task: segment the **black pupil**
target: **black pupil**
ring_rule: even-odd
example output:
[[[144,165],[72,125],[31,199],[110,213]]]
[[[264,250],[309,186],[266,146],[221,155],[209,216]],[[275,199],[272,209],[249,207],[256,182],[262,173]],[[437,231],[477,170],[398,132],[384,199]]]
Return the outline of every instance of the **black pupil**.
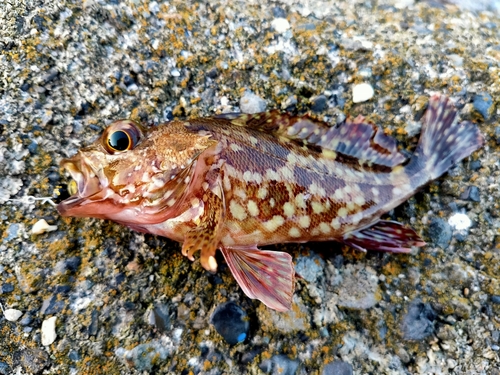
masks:
[[[108,142],[109,146],[115,150],[119,151],[123,151],[128,149],[130,145],[130,141],[128,135],[123,131],[116,131],[110,135],[108,139]]]

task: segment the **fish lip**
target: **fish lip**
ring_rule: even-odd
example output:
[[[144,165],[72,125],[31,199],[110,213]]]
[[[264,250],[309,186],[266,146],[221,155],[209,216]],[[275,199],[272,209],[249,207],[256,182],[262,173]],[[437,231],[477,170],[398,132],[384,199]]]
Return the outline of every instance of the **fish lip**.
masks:
[[[81,205],[88,201],[92,200],[92,196],[96,195],[106,189],[99,177],[93,170],[89,161],[80,153],[71,158],[63,159],[60,164],[60,167],[66,170],[70,174],[72,179],[77,183],[77,192],[61,202],[57,205],[57,209],[61,215],[66,216],[72,215],[71,211],[72,209]]]

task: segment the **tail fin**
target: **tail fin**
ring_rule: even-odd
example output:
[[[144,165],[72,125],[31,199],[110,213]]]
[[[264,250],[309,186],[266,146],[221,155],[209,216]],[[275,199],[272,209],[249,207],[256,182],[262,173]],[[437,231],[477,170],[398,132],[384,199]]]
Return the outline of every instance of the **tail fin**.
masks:
[[[406,168],[408,174],[412,175],[425,169],[427,181],[422,181],[423,184],[430,180],[435,179],[442,175],[452,166],[466,157],[479,148],[484,144],[484,139],[476,125],[470,122],[457,123],[455,120],[457,113],[450,99],[445,96],[435,95],[430,98],[428,108],[424,116],[421,134],[417,147],[409,163]]]

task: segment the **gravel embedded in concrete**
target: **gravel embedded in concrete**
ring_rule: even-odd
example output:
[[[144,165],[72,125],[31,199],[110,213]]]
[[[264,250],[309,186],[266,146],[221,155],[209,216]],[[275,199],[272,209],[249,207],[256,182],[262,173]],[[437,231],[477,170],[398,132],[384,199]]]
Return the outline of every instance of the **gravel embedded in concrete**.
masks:
[[[493,374],[499,369],[500,259],[500,137],[499,118],[500,74],[499,1],[365,1],[283,0],[268,2],[121,1],[0,1],[0,296],[3,304],[25,313],[15,323],[0,316],[0,373],[104,373],[108,374],[171,373],[260,373],[284,367],[295,373],[320,373],[332,363],[345,363],[344,370],[356,374],[390,372],[394,374],[464,373]],[[363,115],[396,138],[403,153],[414,151],[429,95],[438,92],[450,96],[458,108],[460,120],[475,121],[487,139],[486,146],[386,216],[415,228],[428,244],[408,254],[361,253],[334,243],[275,246],[291,252],[303,277],[297,279],[293,311],[282,315],[243,295],[221,258],[219,272],[213,276],[181,256],[178,243],[131,231],[119,225],[98,220],[61,218],[47,199],[65,195],[66,176],[59,171],[58,162],[94,140],[113,119],[130,118],[150,126],[168,120],[240,111],[250,112],[276,108],[311,114],[334,125],[348,117]],[[247,312],[250,326],[246,340],[231,348],[209,322],[218,306],[231,300]],[[42,323],[50,313],[57,314],[57,336],[50,346],[42,335]],[[354,86],[368,83],[374,92],[362,101],[352,95]],[[42,219],[58,229],[33,236],[31,228]]]

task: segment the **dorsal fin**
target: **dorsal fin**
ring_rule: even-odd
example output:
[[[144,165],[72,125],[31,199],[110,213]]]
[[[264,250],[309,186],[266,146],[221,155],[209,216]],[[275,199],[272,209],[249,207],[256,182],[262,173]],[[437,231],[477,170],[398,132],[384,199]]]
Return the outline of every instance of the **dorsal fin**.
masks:
[[[292,140],[302,145],[312,145],[358,159],[360,164],[377,165],[391,167],[401,164],[407,159],[398,151],[395,139],[384,134],[381,128],[376,125],[367,122],[363,116],[359,116],[353,120],[347,119],[344,123],[331,127],[326,123],[315,119],[307,115],[301,116],[295,116],[285,113],[280,113],[277,109],[267,112],[252,114],[242,114],[232,113],[215,116],[215,118],[229,120],[233,125],[245,127],[272,134]],[[329,153],[328,157],[333,158],[335,154]]]

